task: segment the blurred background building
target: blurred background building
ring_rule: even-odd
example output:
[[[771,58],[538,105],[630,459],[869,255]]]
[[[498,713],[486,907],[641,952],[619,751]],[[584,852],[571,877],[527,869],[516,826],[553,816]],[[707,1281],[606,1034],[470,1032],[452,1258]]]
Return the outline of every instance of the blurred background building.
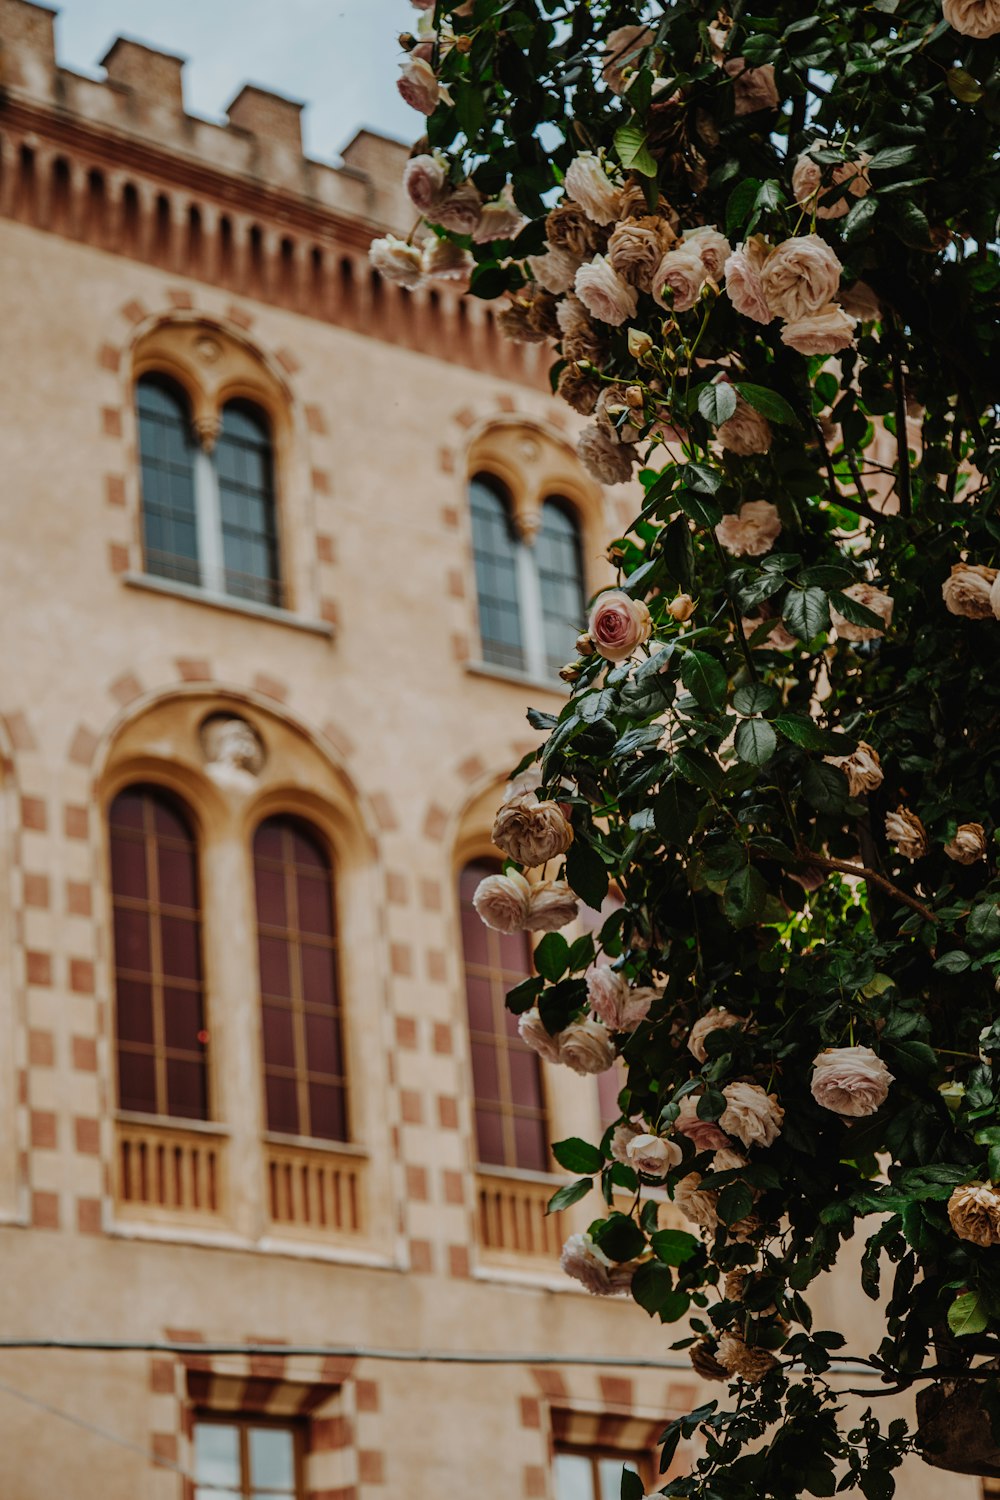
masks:
[[[630,498],[602,494],[574,459],[571,413],[548,394],[547,353],[500,340],[491,307],[445,287],[409,293],[381,282],[366,263],[372,234],[413,224],[399,185],[406,147],[367,131],[355,136],[336,169],[303,156],[298,103],[246,86],[218,126],[185,113],[181,59],[122,38],[106,53],[102,82],[57,65],[53,12],[22,0],[0,0],[0,773],[0,1337],[51,1341],[52,1348],[0,1352],[0,1491],[13,1500],[222,1500],[375,1500],[473,1490],[484,1500],[614,1500],[625,1460],[654,1488],[653,1446],[664,1422],[706,1398],[671,1337],[627,1302],[590,1298],[557,1270],[561,1240],[596,1214],[593,1201],[547,1219],[552,1139],[596,1136],[615,1110],[615,1082],[541,1070],[503,1012],[503,992],[531,969],[527,939],[486,932],[468,898],[493,858],[488,829],[507,772],[537,739],[522,719],[527,701],[554,713],[586,596],[609,577],[602,549],[634,513]],[[404,1363],[364,1351],[502,1355],[505,1364]],[[572,1362],[612,1352],[661,1361],[654,1370]],[[830,1303],[839,1328],[870,1316],[850,1298]],[[141,1344],[133,1350],[59,1348],[67,1342]],[[917,1471],[906,1495],[930,1494],[934,1476]]]

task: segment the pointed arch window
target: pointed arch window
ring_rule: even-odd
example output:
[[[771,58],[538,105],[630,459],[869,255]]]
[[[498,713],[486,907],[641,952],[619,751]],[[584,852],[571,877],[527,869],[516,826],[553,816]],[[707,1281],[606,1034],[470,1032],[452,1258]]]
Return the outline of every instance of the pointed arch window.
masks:
[[[136,384],[142,488],[145,571],[212,592],[274,606],[281,604],[273,445],[268,419],[259,407],[241,399],[226,403],[217,422],[201,420],[196,426],[188,397],[181,387],[158,372],[143,375]]]
[[[132,785],[118,794],[108,811],[115,962],[115,1024],[119,1107],[124,1111],[203,1121],[209,1117],[202,942],[197,843],[189,813],[180,800],[158,786]]]
[[[477,475],[470,483],[470,503],[482,657],[485,662],[540,678],[553,677],[573,653],[573,644],[583,625],[585,598],[579,527],[568,502],[557,496],[548,497],[543,503],[536,537],[518,534],[509,497],[492,477]]]
[[[318,830],[301,818],[284,814],[268,818],[258,827],[253,843],[262,1015],[264,1083],[267,1129],[273,1133],[340,1142],[348,1140],[347,1083],[343,1044],[332,862]]]
[[[530,938],[528,933],[502,934],[484,926],[471,902],[479,881],[500,869],[495,862],[480,860],[466,865],[460,875],[460,903],[478,1160],[483,1165],[538,1171],[548,1170],[548,1124],[539,1057],[518,1037],[517,1018],[505,1008],[506,992],[532,973]]]

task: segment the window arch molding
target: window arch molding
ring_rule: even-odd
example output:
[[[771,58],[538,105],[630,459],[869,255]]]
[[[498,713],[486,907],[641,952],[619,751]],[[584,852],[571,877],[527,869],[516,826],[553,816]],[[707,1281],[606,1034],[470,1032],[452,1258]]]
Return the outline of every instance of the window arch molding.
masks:
[[[585,558],[599,547],[604,528],[604,498],[602,489],[585,473],[568,441],[542,424],[518,418],[489,420],[468,444],[464,478],[466,484],[479,475],[492,477],[507,492],[518,534],[526,538],[536,535],[540,525],[542,505],[547,498],[558,498],[569,507],[580,531]],[[596,582],[585,576],[585,589]]]

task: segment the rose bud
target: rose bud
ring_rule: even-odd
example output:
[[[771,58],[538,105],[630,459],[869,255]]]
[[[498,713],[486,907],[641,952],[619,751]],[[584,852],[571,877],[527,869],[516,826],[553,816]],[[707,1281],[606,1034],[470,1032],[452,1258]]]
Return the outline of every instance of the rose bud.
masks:
[[[576,640],[576,648],[581,656],[588,657],[594,655],[596,649],[593,641],[588,632],[584,632]]]
[[[695,603],[690,595],[683,593],[675,597],[667,606],[667,611],[676,622],[685,623],[693,614],[696,607]]]

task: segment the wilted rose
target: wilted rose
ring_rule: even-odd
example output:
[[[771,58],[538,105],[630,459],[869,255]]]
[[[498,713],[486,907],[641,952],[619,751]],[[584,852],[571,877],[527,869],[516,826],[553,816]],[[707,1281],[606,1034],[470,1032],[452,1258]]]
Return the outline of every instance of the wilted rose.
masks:
[[[942,596],[947,610],[956,615],[974,619],[986,619],[994,615],[992,600],[994,586],[1000,576],[997,569],[961,562],[952,565],[949,577],[942,585]]]
[[[369,260],[376,271],[386,279],[411,289],[419,285],[423,278],[423,256],[419,248],[390,234],[372,241],[369,251]]]
[[[974,1181],[955,1188],[950,1197],[947,1210],[951,1227],[959,1238],[969,1241],[983,1248],[987,1248],[1000,1243],[1000,1197],[991,1184]]]
[[[720,1337],[716,1357],[719,1364],[733,1376],[741,1378],[751,1385],[757,1386],[779,1363],[775,1356],[764,1348],[751,1346],[735,1333],[729,1330]]]
[[[882,783],[884,778],[878,754],[870,745],[863,741],[859,741],[857,747],[851,754],[842,756],[828,756],[824,758],[827,763],[841,770],[847,778],[849,794],[852,798],[877,789]]]
[[[460,284],[468,284],[475,263],[471,254],[450,240],[434,236],[426,242],[423,249],[423,266],[425,276],[435,280],[455,281]]]
[[[410,53],[400,65],[400,77],[397,82],[397,89],[406,103],[423,114],[428,115],[432,114],[440,99],[440,89],[437,78],[430,64],[423,58]]]
[[[782,529],[779,515],[775,505],[763,500],[744,502],[736,515],[725,515],[715,529],[715,533],[723,549],[732,556],[759,556],[770,550]]]
[[[610,1032],[602,1023],[589,1019],[572,1022],[561,1032],[560,1060],[581,1076],[606,1072],[613,1064],[617,1054]]]
[[[767,453],[771,447],[772,431],[770,423],[741,396],[737,394],[737,404],[733,415],[720,425],[717,430],[718,441],[725,450],[744,456]]]
[[[773,65],[768,64],[755,68],[748,68],[742,56],[728,59],[724,64],[725,72],[733,79],[734,97],[734,115],[741,116],[767,109],[776,109],[780,102],[777,90]]]
[[[550,880],[532,886],[529,911],[525,926],[530,931],[548,932],[558,930],[575,920],[578,914],[578,899],[564,880]]]
[[[637,293],[635,288],[621,278],[604,256],[596,255],[590,263],[580,266],[575,275],[574,291],[585,307],[598,319],[617,327],[635,315],[637,308]]]
[[[688,229],[683,232],[683,246],[695,250],[701,260],[705,272],[718,285],[724,280],[727,261],[732,254],[732,247],[724,235],[715,227],[706,225]]]
[[[625,660],[650,638],[651,620],[648,608],[643,601],[633,599],[621,590],[608,590],[600,595],[593,605],[588,622],[588,632],[599,654],[607,660],[616,662]]]
[[[648,1177],[659,1178],[666,1176],[667,1172],[679,1164],[682,1158],[681,1150],[675,1142],[650,1134],[638,1134],[630,1141],[627,1149],[628,1163],[634,1170]]]
[[[602,225],[618,220],[622,185],[608,176],[602,157],[586,151],[578,154],[566,170],[564,184],[567,195],[581,206],[592,221]]]
[[[577,412],[586,417],[592,414],[603,389],[599,379],[588,370],[573,362],[566,362],[559,374],[557,388],[558,395]]]
[[[985,830],[982,824],[975,822],[959,825],[952,840],[944,845],[944,851],[947,857],[960,864],[970,865],[986,858],[987,844]]]
[[[485,877],[478,886],[473,897],[473,905],[484,924],[496,931],[511,933],[524,930],[529,915],[531,886],[525,877],[515,870],[506,874],[496,874]]]
[[[806,355],[830,354],[839,352],[853,345],[857,320],[842,307],[830,302],[812,314],[787,322],[781,333],[782,343]]]
[[[693,1095],[686,1095],[680,1102],[679,1113],[673,1125],[673,1130],[691,1140],[696,1151],[716,1151],[729,1145],[728,1137],[714,1121],[703,1120],[697,1115],[698,1097]]]
[[[530,868],[538,866],[566,852],[574,840],[573,829],[558,803],[550,800],[540,801],[534,791],[518,792],[503,803],[496,814],[491,835],[493,843],[518,863]]]
[[[560,1053],[560,1041],[561,1033],[550,1035],[541,1019],[538,1009],[533,1007],[518,1017],[518,1034],[527,1046],[545,1060],[551,1063],[557,1063],[561,1060]]]
[[[952,28],[964,35],[977,39],[987,39],[1000,33],[1000,0],[943,0],[942,10],[944,18]]]
[[[516,236],[526,221],[523,215],[514,203],[510,188],[506,187],[497,199],[487,202],[482,206],[479,221],[472,233],[474,243],[488,243],[493,241],[510,239]]]
[[[654,216],[624,220],[615,227],[608,244],[608,260],[618,275],[642,290],[650,290],[655,272],[664,254],[673,243],[674,237],[666,221]]]
[[[628,481],[631,477],[635,460],[632,446],[611,438],[603,425],[594,423],[584,428],[577,441],[577,453],[581,461],[592,475],[602,483],[609,485]]]
[[[781,317],[793,321],[815,314],[832,301],[839,287],[842,267],[834,251],[816,234],[789,238],[778,245],[767,259],[761,272],[761,285],[770,310]]]
[[[768,1093],[758,1085],[744,1082],[728,1084],[722,1091],[728,1104],[719,1121],[721,1128],[747,1146],[759,1145],[770,1146],[781,1132],[784,1111],[778,1103],[776,1095]]]
[[[626,72],[638,69],[641,62],[641,52],[653,44],[656,35],[648,26],[628,25],[611,30],[606,39],[604,49],[604,61],[602,65],[602,78],[612,92],[621,96],[627,86]]]
[[[912,861],[920,858],[926,853],[927,845],[926,831],[919,817],[900,805],[895,812],[887,813],[885,821],[885,831],[887,839],[896,845],[900,854]]]
[[[714,1031],[744,1024],[744,1018],[734,1014],[722,1007],[713,1007],[698,1019],[692,1027],[687,1044],[689,1050],[699,1063],[704,1064],[709,1057],[705,1046],[705,1038]]]
[[[824,1108],[844,1117],[861,1118],[874,1114],[886,1099],[893,1076],[876,1053],[865,1045],[825,1049],[814,1059],[811,1091],[816,1102]]]
[[[892,621],[894,602],[891,596],[867,583],[859,582],[849,586],[842,591],[846,597],[851,599],[881,618],[885,628],[855,624],[847,620],[834,605],[830,606],[831,619],[839,637],[850,641],[861,642],[872,640],[882,636]]]
[[[700,256],[696,249],[686,245],[677,249],[668,251],[661,259],[653,275],[650,287],[654,300],[665,309],[680,312],[688,310],[697,302],[705,282],[705,269]]]

